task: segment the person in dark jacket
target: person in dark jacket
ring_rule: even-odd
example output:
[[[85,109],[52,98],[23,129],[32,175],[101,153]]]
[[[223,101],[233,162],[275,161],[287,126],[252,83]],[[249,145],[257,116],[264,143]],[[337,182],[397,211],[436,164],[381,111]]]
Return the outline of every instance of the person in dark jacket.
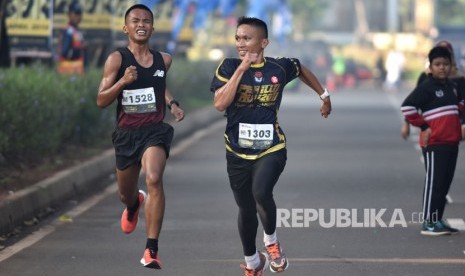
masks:
[[[80,75],[84,74],[86,63],[86,46],[83,34],[79,28],[79,25],[82,20],[82,15],[83,11],[81,5],[77,2],[73,1],[69,6],[68,13],[69,22],[62,34],[59,46],[58,57],[58,72],[61,74],[76,74]]]
[[[0,5],[0,58],[0,68],[6,68],[10,67],[11,63],[10,54],[10,49],[8,36],[6,26],[6,12],[2,10],[1,9],[2,8]]]
[[[409,94],[402,104],[401,110],[406,120],[411,124],[421,129],[419,143],[422,149],[426,171],[425,184],[423,195],[423,225],[420,234],[431,236],[437,236],[458,233],[458,230],[451,227],[443,220],[443,216],[446,202],[446,197],[454,176],[459,149],[458,145],[462,137],[461,130],[460,113],[463,112],[464,104],[462,96],[449,78],[452,60],[450,51],[443,47],[436,47],[432,48],[428,55],[430,75]]]
[[[444,47],[450,51],[451,55],[451,71],[449,75],[449,79],[453,82],[456,87],[458,91],[462,96],[463,99],[465,99],[465,77],[459,69],[456,62],[453,47],[449,41],[445,40],[441,40],[434,45],[437,46]],[[406,140],[410,135],[410,124],[405,120],[401,128],[401,136]],[[418,78],[417,82],[417,86],[423,82],[431,73],[429,68],[429,64],[427,64],[426,69],[422,72]],[[461,117],[462,127],[461,126],[462,134],[465,139],[465,112],[463,112]]]

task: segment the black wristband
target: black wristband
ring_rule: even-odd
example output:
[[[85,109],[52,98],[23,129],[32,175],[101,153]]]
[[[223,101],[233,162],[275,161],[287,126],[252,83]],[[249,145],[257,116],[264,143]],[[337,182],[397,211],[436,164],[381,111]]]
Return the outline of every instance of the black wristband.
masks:
[[[174,103],[175,104],[179,107],[180,106],[179,102],[174,99],[172,99],[167,105],[168,109],[172,110],[171,109],[171,107]]]

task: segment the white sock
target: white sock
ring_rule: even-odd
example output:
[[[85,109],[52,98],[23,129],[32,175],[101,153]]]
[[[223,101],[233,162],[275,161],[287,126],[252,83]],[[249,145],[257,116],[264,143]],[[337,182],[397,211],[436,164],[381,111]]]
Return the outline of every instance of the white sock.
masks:
[[[276,230],[273,234],[269,235],[267,235],[264,231],[264,242],[265,246],[267,246],[278,242],[277,236],[276,234]]]
[[[258,252],[255,252],[255,254],[251,256],[245,256],[245,260],[246,262],[247,268],[252,269],[254,269],[260,265],[260,260]]]

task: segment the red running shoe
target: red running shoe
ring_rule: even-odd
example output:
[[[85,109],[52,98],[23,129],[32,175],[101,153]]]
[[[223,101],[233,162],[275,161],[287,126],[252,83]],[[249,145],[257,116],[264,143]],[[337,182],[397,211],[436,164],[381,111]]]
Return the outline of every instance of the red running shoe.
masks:
[[[148,248],[146,248],[144,252],[144,254],[141,260],[140,261],[143,266],[144,264],[144,267],[155,269],[161,269],[161,262],[158,257],[158,252],[156,252]]]
[[[139,194],[138,198],[139,202],[139,206],[136,211],[130,216],[129,211],[128,213],[127,207],[124,211],[121,218],[121,228],[124,233],[128,234],[132,233],[135,229],[138,221],[138,217],[139,211],[146,197],[146,193],[142,190],[139,190]]]
[[[275,243],[270,245],[266,246],[266,250],[269,256],[270,260],[270,268],[271,272],[276,273],[282,272],[288,268],[289,264],[288,260],[283,252],[281,247],[279,243]]]

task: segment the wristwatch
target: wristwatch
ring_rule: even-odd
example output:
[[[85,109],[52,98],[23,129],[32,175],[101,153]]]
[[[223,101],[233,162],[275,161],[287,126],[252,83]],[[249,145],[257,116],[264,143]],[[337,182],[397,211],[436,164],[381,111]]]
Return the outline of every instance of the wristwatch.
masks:
[[[326,98],[330,97],[330,95],[327,89],[325,87],[324,91],[325,92],[320,95],[321,100],[325,100]]]
[[[175,104],[179,107],[180,106],[179,102],[174,99],[172,99],[167,105],[168,109],[172,110],[171,109],[171,107],[174,103]]]

